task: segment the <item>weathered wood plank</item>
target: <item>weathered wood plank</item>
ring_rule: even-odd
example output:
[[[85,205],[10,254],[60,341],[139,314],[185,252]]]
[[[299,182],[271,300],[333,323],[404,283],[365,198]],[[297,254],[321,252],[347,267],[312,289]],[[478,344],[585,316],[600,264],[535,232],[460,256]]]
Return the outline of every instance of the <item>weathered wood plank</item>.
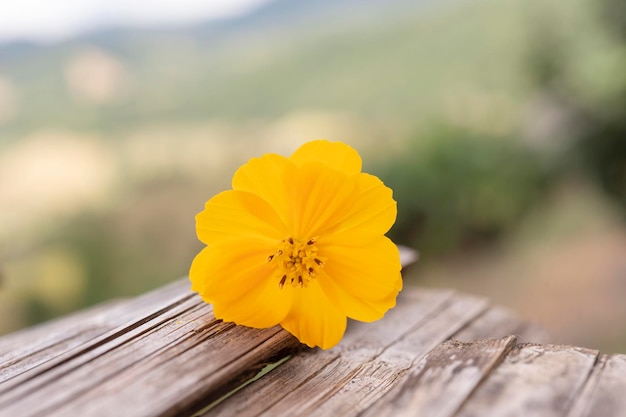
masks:
[[[400,262],[405,271],[407,266],[408,267],[414,264],[419,258],[419,253],[413,249],[402,245],[398,245],[398,247],[400,258]]]
[[[550,336],[542,327],[524,320],[507,309],[500,307],[492,306],[458,333],[453,338],[463,341],[492,338],[501,338],[510,335],[515,335],[520,342],[546,343],[550,341]]]
[[[353,356],[359,360],[366,360],[380,352],[415,326],[436,314],[452,298],[452,291],[443,291],[419,295],[420,303],[403,293],[399,299],[397,307],[389,312],[384,319],[374,323],[367,324],[351,322],[344,340],[336,348],[329,351],[313,350],[304,351],[263,378],[247,386],[235,397],[229,398],[213,409],[208,411],[203,415],[220,416],[236,415],[242,417],[259,415],[265,410],[273,410],[271,416],[277,413],[274,407],[287,408],[302,397],[304,392],[314,389],[305,394],[305,398],[311,397],[311,392],[316,392],[319,398],[329,395],[330,391],[336,390],[333,384],[338,380],[349,379],[356,370],[345,363],[345,357]],[[409,315],[413,320],[401,320],[403,314]]]
[[[132,415],[173,415],[182,410],[190,410],[215,400],[267,363],[297,350],[300,346],[295,338],[278,328],[259,330],[226,324],[212,318],[211,307],[187,291],[187,296],[176,304],[122,328],[118,328],[77,349],[72,350],[39,367],[23,373],[0,386],[0,414],[9,416],[48,415],[111,415],[113,411],[122,409]]]
[[[474,297],[463,296],[445,291],[407,289],[398,300],[398,306],[389,312],[384,319],[375,323],[353,323],[342,343],[330,352],[314,351],[303,352],[260,380],[249,385],[236,395],[227,399],[213,409],[206,411],[202,416],[281,416],[302,415],[319,416],[330,415],[353,416],[363,411],[394,386],[417,360],[438,344],[448,338],[487,308],[485,300]]]
[[[111,415],[123,408],[125,413],[136,415],[170,415],[188,412],[210,403],[254,374],[267,363],[277,360],[299,349],[300,345],[292,336],[278,328],[257,330],[225,324],[212,318],[211,308],[188,290],[190,284],[184,279],[145,296],[100,307],[23,331],[0,339],[0,350],[3,354],[0,369],[0,415],[22,416],[42,414],[53,415],[83,414],[96,415]],[[414,254],[405,251],[401,254],[405,264],[415,261]],[[444,298],[450,296],[450,292],[442,292]]]
[[[0,363],[6,364],[10,360],[15,359],[15,353],[27,355],[45,346],[54,344],[70,337],[72,334],[79,333],[85,329],[91,329],[101,327],[110,327],[106,321],[107,313],[116,309],[117,305],[124,301],[113,301],[105,303],[53,320],[0,337]]]
[[[363,416],[381,417],[386,416],[412,416],[416,415],[433,416],[452,416],[466,400],[479,383],[490,373],[492,369],[512,347],[516,339],[512,336],[501,339],[482,340],[474,343],[465,343],[453,340],[442,343],[425,356],[420,362],[400,384],[381,401],[365,412]]]
[[[93,343],[100,337],[119,327],[123,329],[131,327],[134,323],[165,309],[191,296],[187,279],[177,281],[162,288],[132,300],[111,302],[56,320],[0,338],[0,383],[46,363],[53,359],[70,352],[80,350],[83,345]],[[38,372],[45,371],[45,368],[39,368]]]
[[[464,417],[493,416],[565,416],[582,389],[594,365],[598,352],[575,347],[547,345],[522,344],[512,349],[501,363],[478,388],[455,416]]]
[[[489,306],[485,299],[442,290],[405,289],[398,299],[398,306],[376,323],[351,322],[343,342],[330,351],[303,349],[295,338],[279,328],[256,330],[221,322],[213,317],[212,308],[191,292],[186,279],[136,299],[120,301],[0,339],[0,417],[85,415],[186,416],[198,411],[201,416],[306,416],[451,415],[482,415],[491,400],[504,412],[502,393],[508,393],[508,377],[514,387],[524,387],[524,382],[536,388],[546,379],[542,372],[558,382],[552,391],[552,401],[571,398],[584,384],[583,372],[594,352],[552,346],[535,357],[528,352],[544,349],[536,345],[515,346],[516,336],[472,342],[449,341],[452,337],[466,340],[515,334],[527,340],[540,340],[546,334],[505,310]],[[618,375],[623,366],[618,354],[616,360],[602,362],[604,367],[584,389],[591,405],[605,400],[596,393],[601,389],[622,389],[620,382],[603,382],[603,376]],[[254,376],[265,365],[287,357],[291,359],[226,399],[222,396]],[[529,404],[550,402],[530,391],[518,403],[528,412]],[[558,363],[548,366],[542,356],[553,357]],[[568,375],[560,380],[555,376],[559,370]],[[537,377],[520,371],[522,366]]]
[[[568,417],[593,417],[597,416],[608,417],[617,417],[626,415],[626,355],[602,355],[599,359],[581,395],[576,401],[572,410]]]
[[[116,376],[72,403],[56,410],[52,415],[64,416],[73,415],[107,416],[116,415],[121,408],[131,416],[167,416],[186,415],[217,399],[253,376],[267,364],[275,361],[293,352],[300,345],[295,338],[278,328],[259,331],[238,327],[223,333],[221,337],[208,339],[184,350],[179,343],[179,348],[162,357],[156,357]],[[100,399],[103,394],[116,401],[104,401]],[[263,338],[259,338],[259,333],[263,333]],[[272,357],[267,352],[274,352]]]
[[[161,288],[131,300],[115,300],[30,328],[0,337],[0,383],[59,356],[118,328],[127,328],[134,322],[176,303],[182,299],[191,296],[189,289],[190,285],[187,278],[183,278]],[[410,248],[399,246],[402,266],[407,266],[417,261],[417,253]]]
[[[358,362],[357,371],[353,379],[343,384],[337,392],[321,404],[317,404],[314,409],[307,410],[312,416],[337,415],[354,416],[366,410],[397,384],[403,380],[408,372],[425,354],[450,337],[482,313],[488,306],[486,300],[476,297],[461,295],[455,293],[443,307],[426,320],[413,328],[379,354],[367,361],[359,361],[358,355],[354,355],[353,361]],[[407,293],[407,298],[411,299],[413,303],[418,303],[417,299],[418,291]],[[406,320],[407,314],[398,314],[398,320]]]

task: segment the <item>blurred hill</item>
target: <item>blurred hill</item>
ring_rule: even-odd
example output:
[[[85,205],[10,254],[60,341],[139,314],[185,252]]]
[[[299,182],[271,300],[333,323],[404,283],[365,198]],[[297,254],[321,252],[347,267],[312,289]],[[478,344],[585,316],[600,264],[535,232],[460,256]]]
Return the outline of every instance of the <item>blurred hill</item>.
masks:
[[[11,91],[13,104],[11,114],[1,117],[0,141],[5,142],[32,129],[49,128],[112,132],[150,122],[184,122],[220,118],[239,120],[247,118],[275,118],[297,108],[321,108],[338,111],[348,110],[366,117],[376,116],[411,123],[424,120],[454,105],[451,97],[460,90],[470,97],[479,90],[504,112],[526,94],[524,80],[519,70],[528,6],[520,0],[482,0],[468,4],[457,1],[408,0],[328,1],[283,1],[271,3],[247,16],[195,26],[163,30],[111,29],[53,45],[10,44],[0,46],[0,85]]]

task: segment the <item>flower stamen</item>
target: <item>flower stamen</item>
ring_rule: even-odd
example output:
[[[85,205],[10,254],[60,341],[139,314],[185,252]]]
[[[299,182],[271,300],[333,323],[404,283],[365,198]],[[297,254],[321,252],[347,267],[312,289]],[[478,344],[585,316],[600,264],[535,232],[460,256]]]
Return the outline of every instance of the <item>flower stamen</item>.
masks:
[[[279,288],[283,288],[288,278],[290,284],[294,287],[306,288],[312,279],[316,278],[319,271],[323,266],[325,258],[318,255],[318,248],[315,246],[316,238],[305,240],[294,239],[293,237],[287,237],[280,242],[275,252],[267,257],[267,262],[275,264],[281,277],[278,284]]]

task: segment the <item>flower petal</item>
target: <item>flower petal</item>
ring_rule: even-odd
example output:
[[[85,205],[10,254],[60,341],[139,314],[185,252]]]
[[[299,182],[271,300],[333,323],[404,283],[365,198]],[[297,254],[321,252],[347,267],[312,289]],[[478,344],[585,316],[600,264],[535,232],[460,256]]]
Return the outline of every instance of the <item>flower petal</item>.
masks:
[[[319,162],[341,171],[347,175],[351,175],[360,173],[362,166],[362,161],[357,151],[345,144],[340,142],[330,142],[326,140],[316,140],[304,144],[293,153],[289,159],[297,165],[301,166],[308,162],[314,161]]]
[[[295,168],[294,164],[284,157],[276,154],[267,154],[259,158],[252,158],[235,172],[232,182],[233,189],[252,193],[264,200],[278,213],[285,224],[288,220],[284,217],[288,212],[289,199],[285,189],[285,179],[291,176]]]
[[[387,311],[395,306],[396,298],[402,286],[402,282],[400,272],[394,286],[394,290],[388,293],[386,297],[378,299],[366,299],[353,296],[349,291],[342,287],[333,279],[322,271],[319,276],[320,285],[327,296],[337,307],[341,309],[346,316],[353,319],[364,322],[372,322],[381,319]]]
[[[191,291],[198,292],[204,301],[211,304],[213,301],[204,293],[205,279],[204,279],[207,268],[210,261],[210,253],[209,248],[205,247],[201,252],[196,255],[192,262],[190,269],[189,276],[191,283]]]
[[[319,233],[325,235],[329,240],[347,243],[352,242],[360,245],[369,238],[385,234],[395,222],[397,214],[397,205],[392,196],[392,190],[384,185],[377,177],[369,174],[359,174],[358,179],[358,194],[355,198],[355,204],[342,216],[340,220],[329,228]]]
[[[334,224],[340,219],[344,217],[346,212],[350,210],[355,203],[355,198],[357,187],[357,176],[347,176],[343,173],[329,168],[323,164],[316,162],[309,162],[298,168],[294,176],[288,179],[287,187],[291,200],[291,214],[294,233],[300,238],[308,238],[316,236],[330,224]]]
[[[295,336],[303,343],[311,347],[319,346],[323,349],[328,349],[336,345],[342,338],[345,332],[347,321],[346,316],[329,300],[320,287],[317,280],[313,280],[307,288],[290,288],[294,295],[292,307],[286,318],[280,323],[283,328]]]
[[[196,258],[190,271],[193,290],[198,292],[202,298],[213,302],[215,317],[242,325],[260,328],[270,327],[279,323],[286,315],[291,306],[292,296],[290,292],[281,290],[275,268],[267,262],[267,255],[272,252],[263,241],[255,240],[230,241],[215,247],[206,247]]]
[[[239,240],[230,241],[217,245],[207,246],[195,257],[190,270],[190,278],[193,290],[198,292],[203,298],[213,300],[215,296],[223,297],[229,295],[233,292],[243,292],[248,286],[258,283],[259,277],[249,273],[262,266],[267,266],[266,258],[268,253],[271,253],[271,247],[258,240]]]
[[[386,311],[395,306],[395,299],[402,287],[401,268],[398,249],[388,238],[382,236],[363,247],[329,246],[320,246],[320,254],[327,258],[319,280],[320,285],[331,301],[341,308],[349,318],[367,322],[379,319],[384,315]]]
[[[280,288],[278,284],[279,279],[266,279],[269,277],[263,277],[266,278],[246,292],[234,299],[228,301],[224,300],[214,303],[214,311],[215,317],[241,325],[257,328],[266,328],[274,326],[278,324],[284,319],[292,305],[293,294]]]
[[[196,216],[196,230],[199,239],[207,245],[213,244],[228,240],[253,237],[269,239],[274,242],[279,240],[285,236],[285,226],[271,206],[259,197],[251,193],[234,190],[229,190],[218,194],[207,202],[203,211]]]

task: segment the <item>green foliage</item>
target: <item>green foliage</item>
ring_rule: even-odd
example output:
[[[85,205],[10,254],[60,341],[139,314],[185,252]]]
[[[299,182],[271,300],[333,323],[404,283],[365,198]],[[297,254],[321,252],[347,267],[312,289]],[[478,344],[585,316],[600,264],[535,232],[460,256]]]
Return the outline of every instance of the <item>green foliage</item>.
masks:
[[[626,3],[622,1],[604,0],[601,4],[603,13],[609,28],[613,29],[620,46],[619,52],[622,58],[616,75],[619,75],[620,87],[615,91],[610,109],[594,108],[595,113],[592,117],[593,123],[591,128],[578,144],[578,149],[591,171],[592,175],[596,177],[605,190],[622,205],[626,213]]]
[[[602,16],[604,20],[612,30],[614,30],[617,35],[622,37],[622,39],[626,40],[626,3],[622,0],[602,0],[600,3]]]
[[[624,96],[621,100],[616,100],[612,109],[601,111],[597,108],[592,109],[592,113],[588,117],[586,130],[574,145],[573,150],[575,164],[581,163],[583,168],[592,179],[596,180],[603,190],[620,205],[626,214],[626,91],[623,91]]]
[[[602,0],[594,5],[593,11],[600,19],[602,29],[597,32],[596,37],[606,39],[599,45],[604,45],[605,53],[610,52],[610,58],[594,60],[586,54],[587,61],[594,62],[593,68],[589,73],[607,87],[599,89],[603,94],[579,94],[573,88],[576,84],[569,80],[569,88],[560,88],[537,77],[537,83],[544,93],[559,97],[563,107],[570,113],[570,119],[577,123],[578,128],[569,130],[571,145],[565,158],[564,168],[575,171],[582,171],[598,184],[608,195],[626,211],[626,2],[619,0]],[[557,42],[554,35],[546,37],[542,47],[537,46],[536,50],[542,51],[547,63],[560,57],[567,58],[560,61],[572,62],[576,54]],[[559,67],[555,66],[553,78],[568,79],[568,64]]]
[[[396,242],[410,245],[425,253],[439,253],[453,251],[494,239],[510,228],[539,197],[547,184],[548,175],[539,156],[521,144],[509,138],[486,138],[451,129],[436,129],[425,135],[416,135],[405,150],[390,161],[375,168],[375,172],[391,188],[398,203],[398,219],[390,235]]]
[[[157,121],[183,123],[219,117],[228,120],[279,117],[296,109],[308,108],[349,111],[359,115],[410,119],[416,112],[425,117],[445,111],[440,104],[456,84],[470,90],[498,91],[512,97],[524,97],[524,86],[517,59],[522,45],[522,23],[518,11],[521,0],[484,0],[473,6],[426,7],[403,1],[385,2],[384,11],[366,8],[357,1],[337,15],[329,8],[309,2],[315,13],[298,16],[305,23],[296,25],[281,17],[271,22],[271,28],[253,16],[239,31],[215,28],[215,32],[186,30],[160,33],[124,31],[73,40],[12,55],[0,47],[1,74],[15,84],[23,106],[15,118],[6,122],[0,135],[0,142],[41,127],[112,133]],[[68,89],[67,74],[74,60],[86,51],[94,49],[117,62],[124,75],[124,92],[105,104],[84,103]]]

